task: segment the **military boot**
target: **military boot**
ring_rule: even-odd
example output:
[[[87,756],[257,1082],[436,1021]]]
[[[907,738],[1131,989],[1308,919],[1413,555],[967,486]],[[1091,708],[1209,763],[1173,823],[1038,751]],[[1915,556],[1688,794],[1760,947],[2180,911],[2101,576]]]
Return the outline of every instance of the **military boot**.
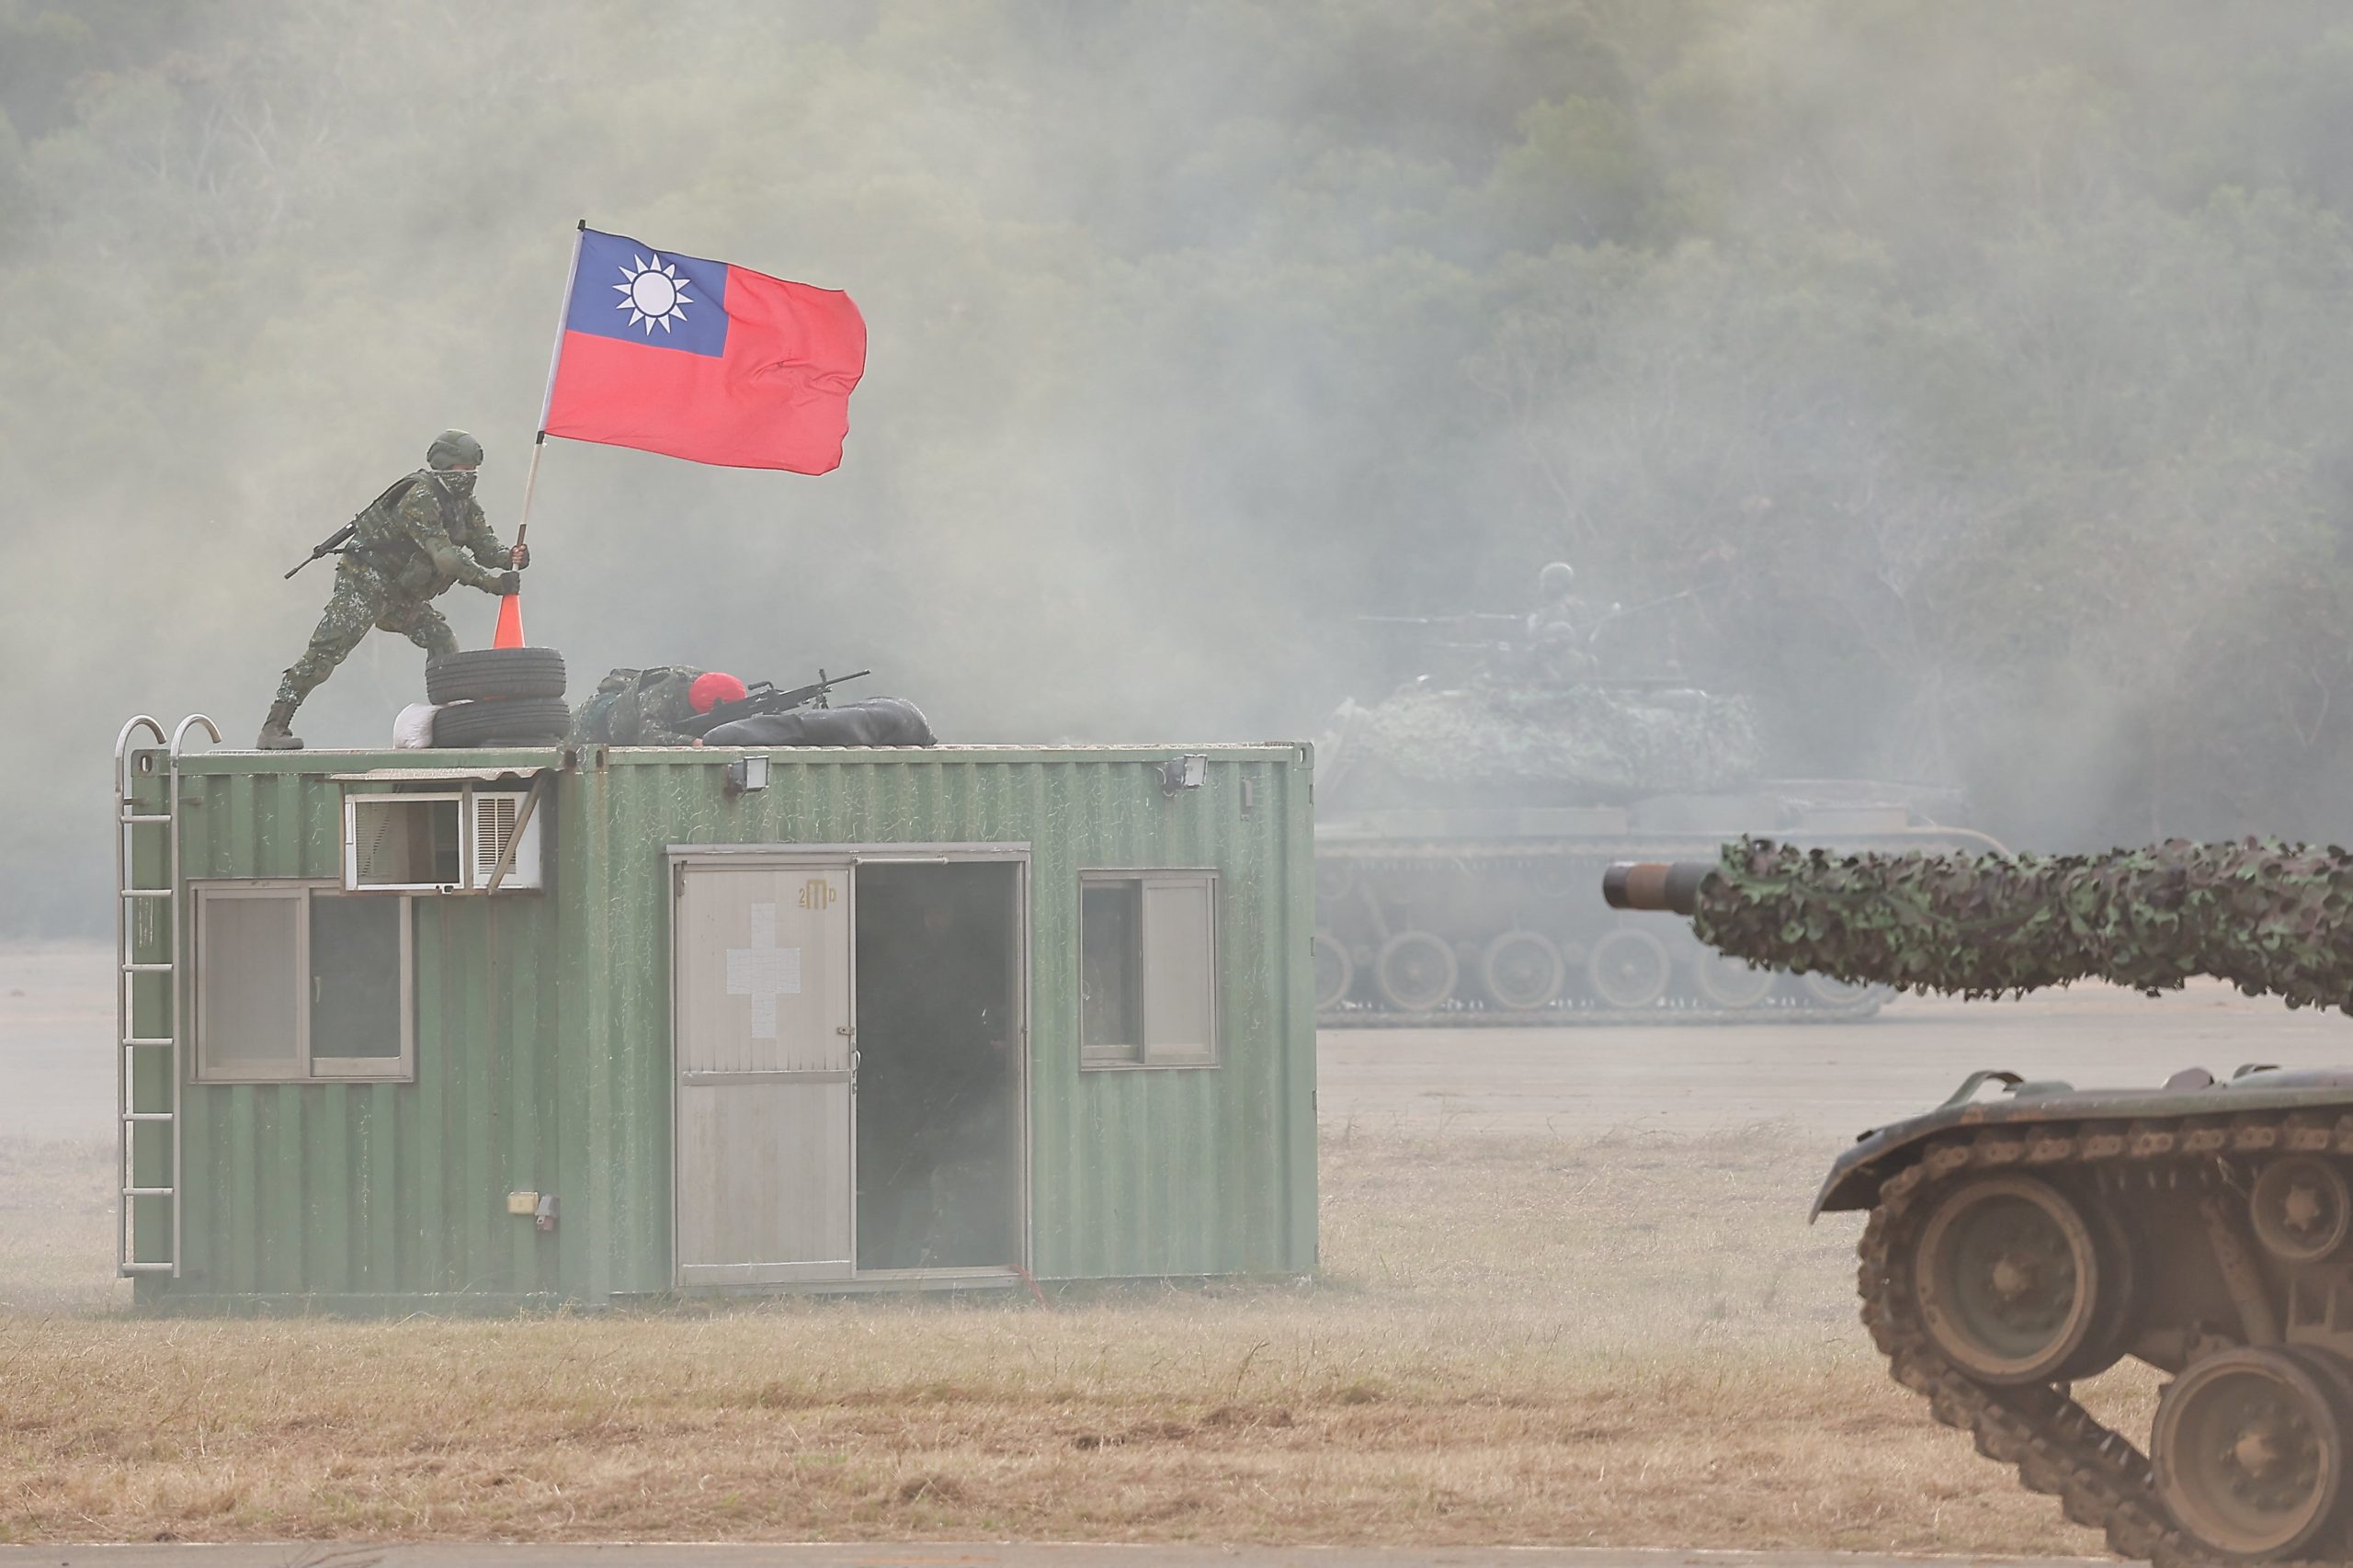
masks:
[[[281,701],[274,704],[267,715],[256,743],[256,748],[265,750],[302,749],[304,742],[290,733],[290,725],[296,705]]]

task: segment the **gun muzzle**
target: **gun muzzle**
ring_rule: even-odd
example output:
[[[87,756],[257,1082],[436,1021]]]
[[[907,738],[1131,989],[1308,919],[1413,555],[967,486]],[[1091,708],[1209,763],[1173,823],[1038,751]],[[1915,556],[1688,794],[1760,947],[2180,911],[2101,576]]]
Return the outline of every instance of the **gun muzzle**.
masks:
[[[1609,907],[1621,910],[1668,911],[1687,916],[1695,913],[1699,885],[1716,869],[1711,861],[1683,861],[1679,862],[1620,862],[1608,867],[1603,877],[1603,895]]]

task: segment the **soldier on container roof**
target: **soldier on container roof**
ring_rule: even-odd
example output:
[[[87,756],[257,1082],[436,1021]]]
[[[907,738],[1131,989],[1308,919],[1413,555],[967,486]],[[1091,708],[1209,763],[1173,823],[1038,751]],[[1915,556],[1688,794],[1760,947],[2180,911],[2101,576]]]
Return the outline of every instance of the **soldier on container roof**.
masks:
[[[705,740],[676,728],[690,718],[705,715],[720,703],[740,701],[748,694],[744,681],[731,674],[683,665],[612,670],[574,715],[567,741],[572,744],[600,744],[625,746],[703,746]]]
[[[458,582],[497,596],[519,592],[519,572],[529,563],[527,546],[504,547],[472,497],[475,475],[483,455],[482,444],[461,430],[444,431],[428,448],[426,466],[390,487],[356,519],[352,542],[340,553],[332,597],[302,656],[286,671],[256,744],[262,749],[300,749],[303,743],[290,732],[297,707],[355,648],[371,627],[402,633],[433,657],[459,651],[448,621],[429,602]]]

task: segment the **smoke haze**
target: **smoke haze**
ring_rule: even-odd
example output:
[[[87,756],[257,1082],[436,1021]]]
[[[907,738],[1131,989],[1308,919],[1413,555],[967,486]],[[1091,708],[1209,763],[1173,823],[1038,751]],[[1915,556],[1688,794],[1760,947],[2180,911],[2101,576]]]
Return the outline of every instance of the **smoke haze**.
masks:
[[[579,697],[608,665],[686,661],[789,683],[869,665],[951,740],[1249,739],[1307,733],[1411,665],[1360,617],[1525,608],[1543,561],[1570,559],[1606,598],[1677,600],[1678,646],[1701,679],[1754,693],[1771,719],[1778,769],[1960,781],[1990,832],[2040,846],[2259,830],[2342,838],[2353,777],[2347,529],[2353,525],[2353,33],[2325,3],[1737,0],[825,3],[294,4],[0,0],[1,582],[0,931],[87,930],[105,919],[106,747],[129,713],[209,712],[243,746],[326,599],[329,570],[278,575],[457,425],[490,449],[480,498],[511,540],[574,221],[852,293],[872,332],[844,467],[823,479],[713,470],[631,451],[551,442],[535,506],[526,610],[532,640],[565,652]],[[422,685],[417,650],[376,632],[302,710],[312,745],[378,744]],[[465,643],[487,642],[494,602],[460,587],[440,602]]]

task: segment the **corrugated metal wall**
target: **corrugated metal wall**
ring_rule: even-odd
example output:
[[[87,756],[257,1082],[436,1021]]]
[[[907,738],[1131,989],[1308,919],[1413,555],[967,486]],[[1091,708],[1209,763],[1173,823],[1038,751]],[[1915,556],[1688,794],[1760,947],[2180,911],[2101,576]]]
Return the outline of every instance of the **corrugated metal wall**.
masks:
[[[185,1279],[142,1281],[142,1294],[369,1297],[561,1295],[591,1300],[670,1287],[669,846],[679,844],[1030,844],[1032,1268],[1043,1278],[1305,1270],[1314,1263],[1312,811],[1304,754],[1281,747],[1215,749],[1205,787],[1165,796],[1157,767],[1170,751],[979,749],[777,754],[768,790],[729,799],[721,786],[725,753],[616,752],[551,778],[549,893],[420,898],[416,928],[417,1073],[414,1084],[187,1085]],[[1077,940],[1080,869],[1209,867],[1219,870],[1222,1064],[1214,1069],[1080,1071],[1078,1064]],[[324,775],[447,760],[407,753],[188,758],[182,830],[186,878],[339,877],[340,788]],[[552,1235],[504,1210],[509,1189],[556,1192],[563,1214]],[[552,753],[498,753],[468,764],[543,766]]]

